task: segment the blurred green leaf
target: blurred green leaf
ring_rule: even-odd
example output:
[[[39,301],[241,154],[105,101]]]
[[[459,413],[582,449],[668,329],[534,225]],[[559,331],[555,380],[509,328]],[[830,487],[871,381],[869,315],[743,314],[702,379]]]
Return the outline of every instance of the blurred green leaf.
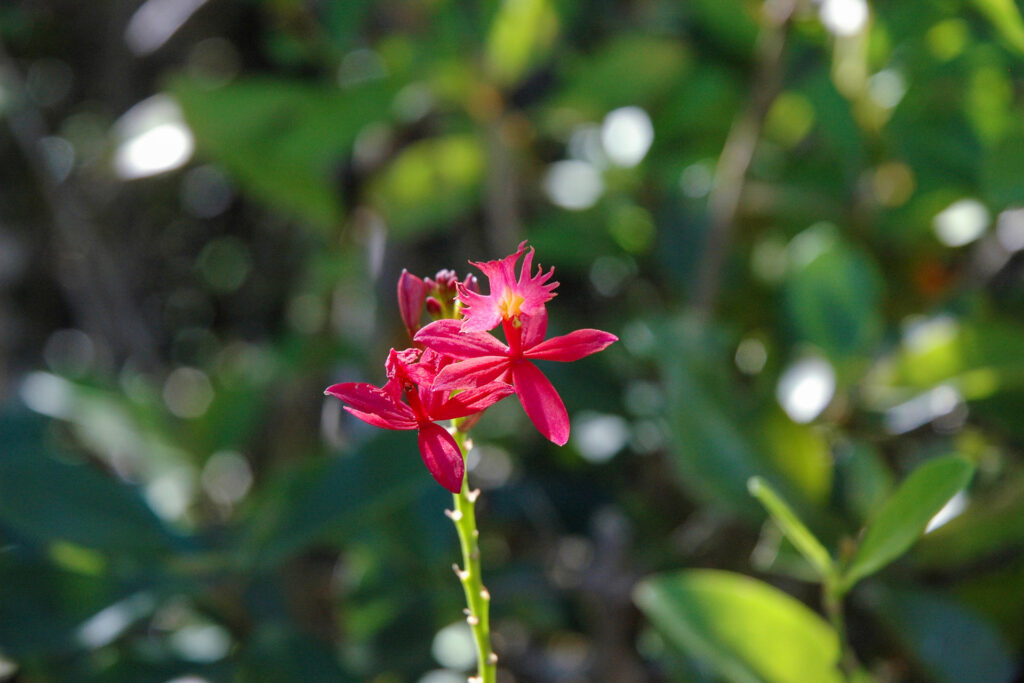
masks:
[[[556,99],[556,106],[578,110],[586,119],[597,120],[613,108],[629,105],[645,106],[677,87],[680,80],[689,71],[691,64],[690,56],[683,44],[678,41],[641,35],[614,36],[595,54],[576,57],[566,62],[564,77],[566,87]]]
[[[841,681],[842,677],[837,667],[840,654],[839,642],[835,632],[817,615],[797,600],[766,584],[746,576],[715,570],[694,570],[648,578],[638,584],[633,599],[651,622],[672,642],[694,656],[709,662],[719,675],[730,681],[745,683],[795,683]]]
[[[181,105],[187,122],[194,133],[200,152],[221,166],[251,195],[288,214],[300,217],[317,227],[331,226],[341,219],[342,208],[334,173],[348,154],[359,132],[369,123],[387,119],[391,100],[391,88],[385,82],[372,82],[342,90],[329,83],[313,85],[293,80],[254,76],[214,88],[201,79],[179,76],[171,81],[169,90]]]
[[[926,536],[915,551],[921,562],[932,567],[947,567],[953,564],[961,566],[970,564],[1024,545],[1024,474],[1007,472],[1001,476],[998,485],[971,499],[972,503],[962,514]]]
[[[856,443],[842,446],[838,451],[836,466],[837,487],[847,508],[862,522],[870,518],[889,496],[893,487],[893,475],[875,447],[865,443]]]
[[[1013,206],[1020,202],[1021,194],[1021,187],[1024,187],[1024,169],[1019,162],[1024,156],[1024,132],[1018,132],[1001,138],[998,143],[986,149],[981,170],[981,180],[984,197],[991,206],[998,208]]]
[[[669,419],[673,438],[672,461],[688,491],[697,498],[722,507],[753,522],[760,522],[763,514],[746,489],[748,480],[757,475],[765,477],[783,492],[799,511],[818,498],[831,480],[830,463],[821,461],[816,440],[810,449],[805,448],[803,427],[794,425],[794,431],[799,432],[798,449],[790,454],[797,462],[778,464],[786,453],[773,451],[779,444],[763,444],[765,433],[758,434],[758,421],[763,413],[772,414],[776,407],[765,409],[750,399],[735,380],[731,352],[722,333],[696,318],[681,317],[657,329],[658,359],[665,377],[668,394]],[[817,521],[826,526],[831,522],[828,515],[816,508]]]
[[[884,327],[881,309],[883,282],[879,268],[867,254],[846,244],[823,226],[816,226],[795,238],[808,253],[797,256],[798,261],[785,283],[784,296],[785,313],[798,340],[813,344],[825,351],[834,362],[841,362],[850,356],[869,353],[880,340]]]
[[[818,504],[826,504],[832,490],[833,460],[827,439],[812,425],[793,422],[781,409],[772,405],[771,409],[763,410],[757,432],[759,446],[773,467],[808,501]]]
[[[243,531],[242,549],[254,554],[257,562],[264,566],[273,566],[306,547],[333,535],[345,535],[357,532],[361,526],[372,524],[375,517],[410,503],[421,488],[433,483],[421,460],[413,434],[406,432],[382,434],[364,446],[357,453],[314,461],[300,469],[283,473],[256,504],[252,517]],[[440,503],[438,514],[444,509]]]
[[[62,540],[83,547],[114,553],[129,554],[138,558],[169,553],[175,544],[173,537],[131,486],[117,482],[86,465],[72,465],[39,452],[6,454],[0,462],[0,522],[42,545]]]
[[[1019,9],[1013,0],[971,0],[977,9],[989,19],[1006,42],[1010,46],[1019,54],[1024,54],[1024,23]]]
[[[399,238],[408,238],[429,231],[435,231],[471,210],[478,202],[486,162],[484,149],[479,139],[472,135],[452,135],[420,141],[409,145],[385,168],[370,181],[369,193],[373,202],[388,219],[392,233]]]
[[[487,46],[487,61],[491,72],[498,83],[508,86],[516,84],[534,66],[546,57],[553,45],[559,29],[559,19],[554,7],[548,0],[503,0],[489,32]]]
[[[983,619],[950,599],[913,589],[884,589],[873,593],[870,602],[877,617],[888,626],[892,634],[912,652],[915,660],[930,680],[940,683],[1007,683],[1014,680],[1016,665],[1013,655],[997,631]]]
[[[59,569],[50,564],[4,552],[0,557],[0,583],[3,587],[3,598],[0,602],[0,645],[7,656],[29,656],[44,652],[67,650],[72,647],[72,641],[76,628],[88,618],[108,605],[115,598],[110,581],[105,578],[84,575]]]
[[[736,55],[742,57],[750,57],[758,34],[758,24],[748,10],[750,5],[739,0],[695,0],[687,4],[687,9],[692,12],[701,29],[718,43]]]
[[[959,321],[951,317],[939,316],[918,325],[895,354],[882,360],[871,374],[868,398],[879,407],[886,407],[909,398],[908,392],[934,388],[940,384],[950,384],[968,401],[988,398],[1007,391],[1024,389],[1024,359],[1017,350],[1024,347],[1024,327],[1014,321],[1005,320],[973,321]]]
[[[760,477],[752,477],[748,483],[749,492],[762,503],[775,522],[794,545],[816,570],[821,579],[828,579],[835,572],[831,556],[822,544],[804,524],[783,499]]]
[[[659,361],[665,375],[668,392],[669,418],[673,436],[672,460],[689,492],[710,504],[721,505],[753,521],[762,517],[758,507],[746,491],[746,482],[764,469],[744,427],[754,410],[734,393],[728,371],[729,355],[717,333],[696,319],[683,318],[666,325],[658,334]]]
[[[959,456],[951,455],[933,459],[914,470],[880,509],[878,515],[867,527],[863,538],[843,577],[847,589],[861,579],[879,570],[903,554],[922,535],[927,524],[957,492],[967,485],[973,475],[974,466]]]

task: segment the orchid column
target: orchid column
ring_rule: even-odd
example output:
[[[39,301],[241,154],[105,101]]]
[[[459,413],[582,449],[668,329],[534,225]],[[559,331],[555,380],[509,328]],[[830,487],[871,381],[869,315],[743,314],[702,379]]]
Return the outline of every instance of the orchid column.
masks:
[[[618,339],[613,334],[593,329],[583,329],[545,340],[548,319],[546,307],[559,283],[550,281],[554,270],[531,272],[534,251],[522,243],[515,253],[497,261],[474,263],[489,280],[489,294],[481,293],[473,275],[460,282],[451,270],[440,271],[433,280],[420,278],[403,271],[398,284],[398,299],[403,322],[417,346],[400,351],[392,349],[386,362],[387,382],[381,387],[363,383],[346,383],[330,386],[325,392],[344,401],[347,412],[372,425],[388,429],[417,430],[420,455],[435,480],[454,494],[454,509],[446,512],[456,526],[462,551],[463,566],[454,566],[467,599],[467,616],[478,650],[478,674],[471,681],[494,683],[497,658],[490,645],[489,611],[490,595],[482,583],[475,510],[479,490],[470,490],[465,477],[466,432],[487,407],[515,392],[527,415],[541,434],[559,446],[567,443],[570,429],[567,411],[556,390],[533,360],[572,361],[599,352]],[[424,308],[435,321],[419,329]],[[505,337],[504,343],[489,332],[500,325]],[[436,423],[451,419],[450,431]],[[515,271],[519,257],[524,258],[517,278]]]

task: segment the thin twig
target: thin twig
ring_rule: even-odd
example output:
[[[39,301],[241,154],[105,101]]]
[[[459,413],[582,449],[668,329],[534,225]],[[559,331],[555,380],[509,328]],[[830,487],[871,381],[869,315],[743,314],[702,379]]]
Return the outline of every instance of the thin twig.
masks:
[[[152,365],[156,357],[153,339],[130,298],[126,277],[102,242],[91,213],[71,179],[61,179],[55,176],[40,153],[40,142],[49,135],[43,115],[31,101],[17,67],[0,41],[0,81],[9,92],[10,100],[4,118],[52,215],[53,239],[58,257],[54,262],[55,277],[81,326],[88,332],[102,336],[119,355],[132,354],[142,366]]]
[[[744,185],[768,109],[781,88],[785,47],[790,20],[795,8],[795,0],[768,0],[764,6],[762,27],[758,36],[755,55],[756,65],[748,104],[733,123],[718,161],[708,199],[708,230],[699,273],[692,300],[693,307],[700,313],[709,314],[713,312],[721,283],[721,272],[734,231]]]

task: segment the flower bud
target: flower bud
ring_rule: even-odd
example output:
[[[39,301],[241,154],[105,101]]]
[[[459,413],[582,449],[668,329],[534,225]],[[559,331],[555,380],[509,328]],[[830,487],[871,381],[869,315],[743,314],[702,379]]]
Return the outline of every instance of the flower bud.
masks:
[[[411,339],[420,328],[420,320],[424,305],[424,301],[427,294],[427,286],[423,280],[403,269],[398,281],[397,291],[398,301],[401,317]]]
[[[427,311],[433,319],[453,318],[457,317],[456,298],[460,284],[456,272],[447,268],[437,272],[434,278],[425,278],[424,283],[428,296],[426,300]]]
[[[443,309],[439,301],[435,297],[431,296],[426,298],[426,309],[429,316],[435,320],[443,317]]]

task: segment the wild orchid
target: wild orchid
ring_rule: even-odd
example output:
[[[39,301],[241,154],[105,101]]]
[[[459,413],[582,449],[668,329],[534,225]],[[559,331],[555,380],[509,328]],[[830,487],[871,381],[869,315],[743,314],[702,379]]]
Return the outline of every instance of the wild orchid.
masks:
[[[500,260],[473,264],[488,278],[489,294],[482,294],[474,275],[459,281],[453,270],[442,270],[433,278],[420,278],[403,270],[397,285],[400,316],[415,346],[400,351],[392,349],[385,364],[387,380],[383,386],[354,382],[333,385],[324,392],[342,400],[348,413],[378,428],[417,431],[420,455],[434,479],[454,495],[455,510],[446,511],[456,527],[462,549],[463,567],[454,566],[467,598],[467,616],[478,650],[478,675],[470,681],[485,683],[495,682],[497,657],[491,650],[489,624],[489,593],[482,583],[475,510],[479,490],[470,490],[465,479],[465,454],[469,448],[466,431],[488,407],[514,393],[529,418],[544,437],[561,446],[569,440],[570,420],[560,395],[533,361],[574,361],[602,350],[618,339],[613,334],[593,329],[581,329],[545,340],[548,321],[546,305],[554,296],[553,270],[532,272],[534,250],[521,243],[516,252]],[[421,328],[420,324],[424,309],[435,321]],[[489,333],[501,324],[505,342]],[[450,419],[450,430],[436,424]],[[517,278],[515,268],[521,257],[523,261]]]

